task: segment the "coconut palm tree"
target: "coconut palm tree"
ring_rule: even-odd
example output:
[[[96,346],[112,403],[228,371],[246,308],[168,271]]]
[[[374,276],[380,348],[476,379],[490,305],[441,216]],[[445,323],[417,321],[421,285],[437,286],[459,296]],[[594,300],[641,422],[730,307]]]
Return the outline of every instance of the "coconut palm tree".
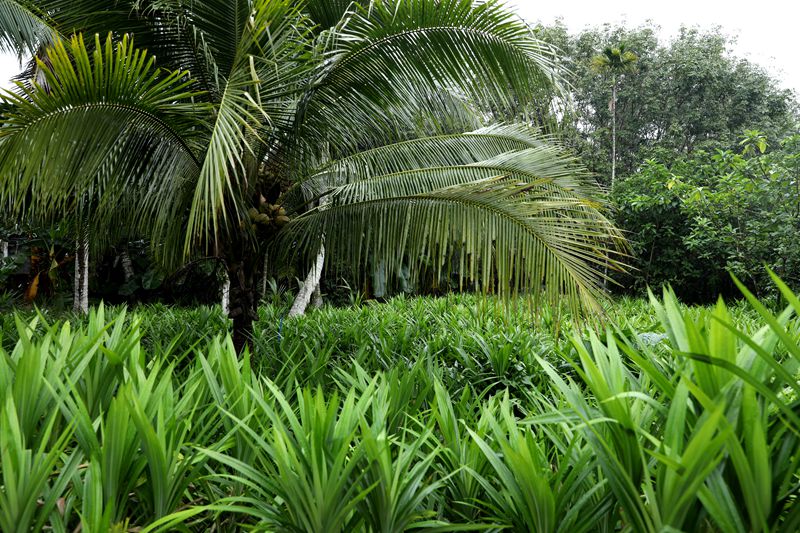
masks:
[[[0,43],[23,56],[37,54],[26,81],[5,95],[0,134],[0,206],[18,216],[56,217],[76,209],[76,197],[91,214],[88,227],[94,249],[103,248],[124,232],[135,231],[152,241],[154,257],[171,268],[196,257],[217,257],[225,263],[231,282],[231,312],[237,332],[247,331],[255,315],[257,277],[267,252],[271,261],[301,259],[312,266],[305,291],[315,290],[326,257],[364,269],[371,265],[440,271],[455,256],[460,277],[478,287],[507,294],[526,292],[586,309],[595,307],[603,276],[599,265],[614,264],[623,239],[604,216],[598,188],[552,138],[525,124],[487,125],[492,117],[512,108],[542,106],[561,92],[560,76],[552,50],[533,36],[527,25],[494,0],[364,0],[0,0]]]
[[[592,58],[592,69],[597,73],[611,76],[612,86],[612,97],[610,103],[612,130],[612,163],[611,182],[612,188],[616,180],[617,126],[617,108],[619,81],[621,76],[634,71],[639,57],[627,48],[626,43],[622,42],[614,47],[610,46],[605,48],[602,52]]]

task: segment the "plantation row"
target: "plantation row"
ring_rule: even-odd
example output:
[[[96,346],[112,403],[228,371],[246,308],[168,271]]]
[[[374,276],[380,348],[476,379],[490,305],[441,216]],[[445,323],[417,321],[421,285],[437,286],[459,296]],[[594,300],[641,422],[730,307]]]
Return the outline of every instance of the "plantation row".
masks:
[[[253,351],[238,357],[229,338],[203,338],[221,327],[216,312],[199,308],[179,317],[95,309],[87,320],[48,325],[44,316],[5,322],[0,369],[0,531],[239,531],[404,531],[409,529],[549,531],[797,531],[800,527],[800,370],[800,301],[777,281],[789,307],[776,315],[748,293],[749,306],[684,309],[669,292],[648,311],[640,302],[622,301],[610,316],[618,324],[601,333],[556,323],[547,313],[532,319],[524,309],[505,311],[496,303],[462,296],[445,299],[395,299],[386,304],[323,311],[286,323],[278,306],[263,307]],[[190,320],[191,337],[174,336]]]

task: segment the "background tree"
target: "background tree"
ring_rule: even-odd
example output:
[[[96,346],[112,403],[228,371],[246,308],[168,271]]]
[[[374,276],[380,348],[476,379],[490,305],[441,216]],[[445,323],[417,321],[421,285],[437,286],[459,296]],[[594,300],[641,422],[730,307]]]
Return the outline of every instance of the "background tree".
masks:
[[[684,28],[670,41],[659,39],[659,28],[653,24],[631,27],[610,24],[571,34],[561,22],[553,25],[536,27],[537,36],[558,48],[565,68],[571,72],[572,113],[564,121],[563,133],[567,143],[600,179],[611,175],[611,166],[608,156],[612,149],[607,130],[612,118],[608,103],[612,98],[612,89],[604,78],[598,76],[592,68],[592,60],[600,50],[622,42],[637,55],[636,70],[628,73],[618,88],[616,110],[617,176],[631,176],[648,159],[670,162],[696,150],[735,149],[743,132],[748,129],[762,130],[773,147],[797,126],[797,99],[792,92],[785,89],[759,65],[737,57],[730,52],[732,39],[717,29]]]
[[[637,275],[624,283],[637,291],[670,283],[683,300],[708,303],[720,296],[736,296],[738,292],[728,273],[733,273],[752,290],[765,295],[770,291],[769,277],[764,268],[765,263],[791,286],[800,288],[800,251],[795,238],[800,228],[800,189],[797,178],[800,173],[800,134],[788,136],[771,149],[760,131],[748,131],[737,150],[695,151],[690,155],[668,163],[648,159],[640,171],[619,183],[612,193],[613,202],[618,206],[617,221],[631,236]]]
[[[797,247],[789,244],[785,237],[796,230],[793,181],[797,143],[791,142],[798,130],[797,96],[783,88],[759,66],[730,54],[731,38],[717,30],[682,29],[671,42],[658,39],[658,28],[651,24],[635,27],[607,25],[571,35],[561,23],[537,29],[537,35],[560,49],[567,68],[571,71],[573,111],[565,120],[564,135],[567,142],[599,177],[613,174],[607,155],[613,148],[606,126],[614,119],[607,103],[614,98],[613,89],[593,69],[597,49],[613,48],[618,42],[637,52],[636,70],[627,73],[616,95],[617,182],[612,192],[615,222],[629,232],[633,254],[634,274],[619,279],[624,287],[639,292],[670,282],[683,299],[702,303],[722,295],[738,295],[728,272],[733,271],[755,291],[771,286],[762,269],[765,262],[791,283],[797,277],[794,266]]]
[[[44,83],[32,81],[7,94],[0,132],[0,202],[9,212],[55,218],[74,208],[75,197],[88,197],[93,204],[88,232],[98,250],[119,239],[115,227],[147,237],[159,262],[173,269],[195,257],[216,257],[225,263],[231,282],[231,312],[240,340],[255,316],[258,275],[267,252],[278,262],[295,257],[318,259],[322,241],[333,262],[360,266],[362,271],[383,261],[392,271],[407,266],[441,271],[457,251],[459,276],[480,288],[508,294],[544,288],[546,297],[592,308],[603,275],[597,268],[623,241],[601,211],[597,189],[570,157],[530,126],[479,128],[487,114],[535,106],[562,88],[552,48],[533,37],[527,25],[494,2],[439,0],[355,2],[255,0],[232,3],[220,0],[175,1],[17,0],[3,3],[0,40],[25,54],[47,48],[47,62],[37,61]],[[81,35],[109,35],[107,39],[84,40]]]
[[[607,47],[598,55],[592,57],[592,68],[595,72],[611,76],[612,96],[610,102],[612,133],[611,138],[612,142],[611,159],[611,185],[614,186],[616,175],[617,143],[616,127],[617,123],[617,101],[618,85],[621,78],[626,74],[634,71],[636,62],[638,58],[636,54],[628,49],[625,43],[620,43],[615,47]]]

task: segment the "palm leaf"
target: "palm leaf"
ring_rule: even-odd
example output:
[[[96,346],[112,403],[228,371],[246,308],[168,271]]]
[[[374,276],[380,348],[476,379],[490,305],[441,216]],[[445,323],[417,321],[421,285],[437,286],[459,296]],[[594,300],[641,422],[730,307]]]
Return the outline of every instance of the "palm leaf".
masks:
[[[583,180],[579,170],[567,159],[558,158],[560,154],[551,147],[542,147],[508,154],[466,165],[440,166],[403,171],[371,178],[337,187],[326,193],[338,205],[395,196],[404,196],[418,194],[500,176],[514,179],[517,183],[531,185],[527,193],[546,192],[553,196],[583,200],[588,207],[595,207],[601,204],[590,195],[598,193],[595,186]]]
[[[411,129],[420,114],[416,106],[428,91],[451,90],[483,110],[509,109],[528,104],[550,102],[550,92],[562,86],[552,50],[534,37],[523,21],[511,14],[496,1],[475,3],[470,0],[387,0],[360,7],[339,26],[330,32],[322,47],[325,60],[316,76],[314,88],[301,112],[306,118],[303,137],[333,140],[337,146],[356,148],[375,138],[382,138],[386,121],[381,119],[390,108],[393,120],[405,119]]]
[[[95,223],[107,223],[114,217],[126,213],[133,217],[133,224],[164,230],[175,225],[173,215],[185,207],[176,205],[186,195],[186,185],[199,168],[197,152],[201,143],[203,106],[191,103],[193,93],[188,90],[189,82],[183,72],[164,73],[155,67],[154,58],[134,47],[131,39],[125,37],[115,46],[110,36],[103,45],[95,38],[95,50],[91,53],[79,35],[68,43],[60,42],[47,51],[48,65],[40,62],[47,86],[19,87],[19,95],[7,90],[2,96],[7,108],[0,137],[0,202],[13,214],[23,213],[42,220],[54,219],[73,212],[81,205],[94,205]],[[120,223],[97,227],[100,236]]]
[[[412,139],[358,152],[347,157],[327,163],[307,178],[298,180],[302,183],[348,183],[368,179],[374,176],[386,175],[408,170],[442,166],[450,164],[467,164],[474,163],[494,157],[500,154],[545,146],[553,142],[551,137],[543,136],[534,128],[518,124],[485,127],[469,133],[450,134]]]
[[[49,44],[56,34],[52,26],[52,22],[47,15],[46,11],[39,9],[36,2],[28,0],[0,0],[0,50],[7,53],[15,53],[21,60],[24,56],[33,54],[44,44]]]
[[[308,13],[310,17],[319,28],[323,30],[328,29],[340,23],[343,18],[357,3],[352,0],[307,0],[305,3],[305,9]]]
[[[281,243],[296,242],[299,250],[306,253],[316,252],[322,234],[333,262],[340,259],[352,265],[366,265],[386,261],[394,270],[410,263],[414,279],[427,263],[439,276],[454,252],[459,252],[458,276],[462,283],[471,282],[485,290],[496,290],[503,294],[530,292],[538,296],[542,287],[548,300],[555,302],[566,300],[574,309],[583,306],[597,311],[596,300],[601,294],[599,285],[603,278],[602,269],[607,263],[616,269],[621,265],[612,255],[622,247],[622,238],[605,217],[584,199],[565,198],[529,184],[500,176],[432,191],[368,199],[353,203],[326,205],[293,220],[287,227]]]

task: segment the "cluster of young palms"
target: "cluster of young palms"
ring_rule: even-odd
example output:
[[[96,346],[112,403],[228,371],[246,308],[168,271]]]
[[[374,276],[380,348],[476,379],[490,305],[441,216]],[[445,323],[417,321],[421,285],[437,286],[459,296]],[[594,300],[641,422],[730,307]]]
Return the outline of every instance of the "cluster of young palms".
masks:
[[[788,307],[776,315],[745,291],[759,326],[740,325],[723,304],[700,312],[684,310],[670,293],[652,303],[668,341],[653,347],[620,329],[573,335],[570,349],[558,354],[527,353],[520,361],[545,378],[535,387],[506,388],[487,382],[450,378],[451,367],[421,349],[417,358],[378,362],[391,370],[376,373],[355,359],[323,361],[327,380],[319,381],[316,368],[302,367],[303,353],[286,354],[289,371],[269,380],[246,350],[240,358],[229,337],[181,347],[178,343],[142,349],[140,319],[120,314],[107,323],[103,308],[92,313],[86,327],[17,320],[19,340],[10,352],[0,351],[0,526],[3,531],[309,531],[502,530],[549,532],[794,531],[800,527],[800,381],[797,376],[800,359],[800,300],[776,279]]]
[[[549,116],[561,93],[562,77],[555,54],[498,1],[452,0],[1,0],[0,5],[0,46],[32,60],[14,91],[4,93],[0,127],[0,204],[7,215],[46,222],[67,219],[75,222],[79,255],[133,235],[149,239],[155,256],[169,269],[199,256],[222,259],[231,278],[232,315],[240,332],[255,316],[257,277],[269,264],[301,258],[313,266],[302,295],[313,292],[326,254],[335,265],[351,265],[363,273],[380,265],[391,273],[408,266],[412,273],[453,269],[472,287],[506,293],[533,292],[592,308],[607,267],[616,265],[623,239],[604,216],[600,192],[578,165],[534,125]]]

